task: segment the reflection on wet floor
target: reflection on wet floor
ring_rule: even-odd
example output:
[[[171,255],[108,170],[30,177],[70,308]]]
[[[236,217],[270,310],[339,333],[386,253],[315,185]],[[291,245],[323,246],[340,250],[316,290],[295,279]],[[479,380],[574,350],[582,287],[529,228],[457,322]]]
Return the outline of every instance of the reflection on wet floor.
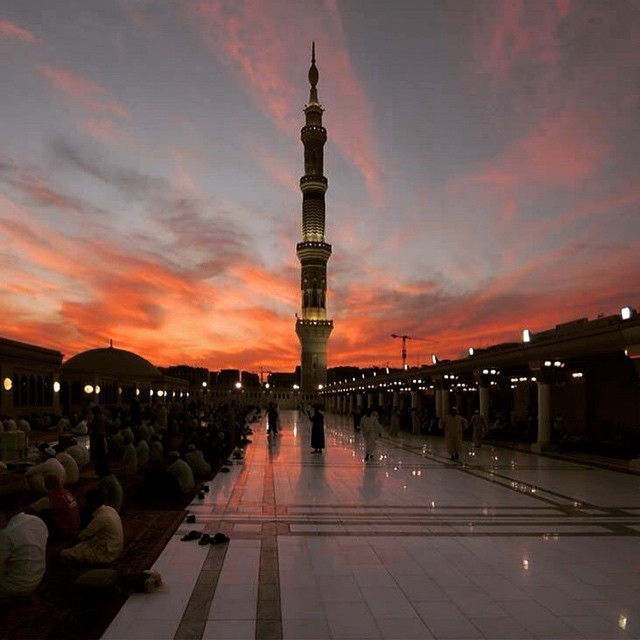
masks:
[[[108,638],[422,638],[640,638],[640,582],[637,578],[640,553],[640,476],[485,445],[474,450],[469,442],[458,462],[448,461],[441,438],[406,435],[379,438],[374,461],[364,461],[364,441],[347,417],[326,415],[326,448],[322,454],[311,454],[309,424],[295,412],[282,412],[282,433],[267,437],[264,426],[256,424],[245,461],[213,479],[209,493],[190,507],[198,522],[180,527],[156,564],[168,584],[159,594],[132,596],[104,636]],[[209,532],[224,531],[231,539],[227,545],[203,547],[179,538],[193,528]]]

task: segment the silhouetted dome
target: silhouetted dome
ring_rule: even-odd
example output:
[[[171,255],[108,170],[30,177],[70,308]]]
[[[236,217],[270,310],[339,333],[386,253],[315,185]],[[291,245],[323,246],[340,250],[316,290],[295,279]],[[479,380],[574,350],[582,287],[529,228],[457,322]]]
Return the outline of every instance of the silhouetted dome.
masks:
[[[98,372],[103,375],[142,378],[156,378],[162,375],[158,369],[147,360],[132,352],[112,347],[106,347],[84,351],[72,357],[61,366],[65,372],[77,371],[88,372]]]

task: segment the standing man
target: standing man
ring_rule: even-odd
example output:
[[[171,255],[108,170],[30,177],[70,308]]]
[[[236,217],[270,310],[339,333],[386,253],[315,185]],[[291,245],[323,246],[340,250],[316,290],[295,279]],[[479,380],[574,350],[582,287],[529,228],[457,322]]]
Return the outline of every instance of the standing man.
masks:
[[[467,420],[458,414],[458,410],[456,406],[451,406],[449,414],[441,418],[441,427],[444,432],[446,447],[452,461],[458,460],[462,444],[462,434],[467,425]]]
[[[483,437],[487,427],[485,417],[481,414],[480,414],[479,410],[475,410],[473,415],[470,421],[470,425],[472,432],[472,437],[473,445],[477,448],[481,446],[481,441]]]
[[[365,411],[361,421],[361,426],[365,442],[365,461],[373,460],[375,452],[377,439],[381,429],[381,425],[377,413],[368,407]]]
[[[321,406],[317,404],[313,407],[314,411],[313,414],[307,410],[307,414],[311,422],[311,447],[313,448],[312,453],[321,453],[325,446],[324,421],[324,415],[321,410]]]
[[[278,431],[279,415],[277,406],[275,402],[270,402],[267,409],[267,433],[270,434],[277,435]]]

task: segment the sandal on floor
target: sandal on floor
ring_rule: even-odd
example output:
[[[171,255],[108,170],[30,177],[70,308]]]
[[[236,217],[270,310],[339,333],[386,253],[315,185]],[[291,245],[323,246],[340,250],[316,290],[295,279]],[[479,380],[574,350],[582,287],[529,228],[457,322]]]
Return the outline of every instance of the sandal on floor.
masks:
[[[205,533],[201,537],[198,543],[199,545],[203,545],[203,546],[212,542],[212,539],[210,535]]]
[[[200,538],[202,534],[199,531],[193,530],[181,538],[181,541],[188,541],[195,540]]]
[[[229,542],[229,537],[223,533],[219,532],[218,532],[210,540],[211,544],[221,544]]]

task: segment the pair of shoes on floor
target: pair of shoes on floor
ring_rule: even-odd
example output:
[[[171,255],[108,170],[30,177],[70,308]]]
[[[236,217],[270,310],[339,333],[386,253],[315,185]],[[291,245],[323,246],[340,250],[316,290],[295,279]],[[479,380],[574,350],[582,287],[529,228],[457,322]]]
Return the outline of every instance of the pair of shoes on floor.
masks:
[[[198,545],[215,544],[220,544],[224,543],[229,542],[229,537],[223,533],[219,532],[212,536],[208,534],[203,534],[199,541]]]
[[[181,538],[181,541],[190,541],[198,539],[200,539],[202,536],[201,532],[195,530],[191,530],[190,532],[185,535]]]

